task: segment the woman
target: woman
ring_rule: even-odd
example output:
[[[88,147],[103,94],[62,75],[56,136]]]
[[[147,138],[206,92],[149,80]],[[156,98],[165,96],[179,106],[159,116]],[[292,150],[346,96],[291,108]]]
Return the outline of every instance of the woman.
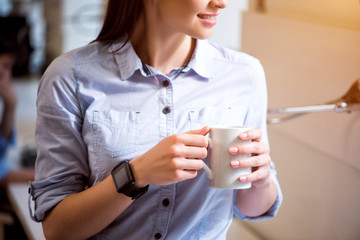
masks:
[[[264,219],[274,216],[281,202],[281,194],[269,154],[266,132],[266,86],[262,68],[257,60],[247,55],[231,51],[205,41],[212,33],[219,11],[226,6],[226,0],[110,0],[103,27],[97,39],[89,45],[66,54],[55,60],[44,75],[39,87],[37,105],[38,109],[37,138],[39,149],[36,167],[36,181],[32,183],[31,192],[36,205],[35,219],[43,222],[45,235],[50,239],[155,239],[224,239],[234,213],[244,219]],[[210,188],[201,159],[207,160],[207,135],[210,124],[226,124],[249,125],[255,128],[241,138],[253,141],[244,147],[234,146],[228,150],[231,155],[251,153],[255,156],[245,160],[232,162],[233,167],[253,167],[255,171],[247,176],[239,176],[239,180],[252,182],[252,188],[245,190],[222,190]]]

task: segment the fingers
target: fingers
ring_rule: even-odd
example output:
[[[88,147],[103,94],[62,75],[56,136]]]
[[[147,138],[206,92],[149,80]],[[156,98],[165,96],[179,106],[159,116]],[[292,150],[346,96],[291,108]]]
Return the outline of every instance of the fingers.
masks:
[[[195,170],[195,171],[199,170],[203,168],[203,161],[198,159],[179,159],[179,161],[177,161],[176,168],[182,170],[187,170],[187,171],[191,170]]]
[[[208,138],[204,136],[209,133],[210,129],[210,127],[206,126],[201,129],[193,130],[183,133],[173,135],[166,138],[166,141],[169,141],[171,145],[172,144],[183,144],[186,146],[207,147],[208,145]]]
[[[175,158],[194,159],[202,159],[206,158],[207,154],[208,151],[207,151],[206,147],[200,147],[188,146],[180,145],[181,144],[172,146],[168,155],[171,158]]]
[[[192,134],[180,134],[174,136],[174,141],[177,141],[178,143],[182,143],[186,146],[201,147],[205,147],[205,149],[208,145],[208,138],[202,135]]]
[[[267,154],[261,154],[263,155],[259,155],[253,156],[249,158],[238,160],[232,160],[230,164],[233,168],[247,168],[252,167],[269,166],[271,163],[271,159],[269,155]]]
[[[208,151],[205,147],[186,147],[184,155],[184,158],[189,159],[205,159],[207,157]]]
[[[262,134],[260,129],[256,128],[257,129],[252,129],[243,133],[239,135],[239,138],[243,141],[251,141],[250,143],[246,143],[235,146],[231,146],[229,149],[229,153],[233,155],[246,154],[259,154],[268,153],[271,151],[270,150],[267,144],[266,144],[261,141],[262,138]]]
[[[188,146],[199,147],[207,148],[208,146],[208,141],[209,141],[207,137],[205,137],[210,131],[210,127],[208,126],[206,126],[201,129],[194,130],[187,132],[184,134],[174,135],[180,138],[184,141],[184,145]]]
[[[253,129],[243,133],[239,135],[239,138],[244,141],[252,141],[247,143],[246,143],[235,146],[229,147],[229,153],[232,155],[250,155],[252,156],[247,158],[241,159],[236,159],[231,161],[230,165],[234,168],[252,168],[253,172],[249,174],[245,175],[239,177],[239,181],[244,182],[252,182],[254,187],[258,187],[262,186],[271,180],[270,169],[271,159],[269,153],[270,153],[270,149],[268,145],[261,141],[262,137],[261,129]]]
[[[238,160],[233,160],[230,165],[234,168],[247,168],[251,167],[253,170],[253,172],[249,174],[245,175],[239,177],[239,181],[246,183],[247,182],[252,182],[253,186],[256,187],[260,187],[264,185],[270,181],[271,179],[271,173],[270,169],[271,159],[269,155],[267,154],[262,154],[264,155],[254,156],[246,159]]]
[[[239,180],[242,182],[267,182],[270,178],[270,168],[265,166],[258,168],[257,170],[249,174],[242,176],[239,177]]]
[[[203,164],[202,160],[194,159],[185,159],[181,158],[183,159],[176,159],[172,161],[172,168],[173,169],[168,172],[169,174],[167,178],[167,181],[173,182],[177,182],[193,178],[197,176],[197,171],[203,168]]]
[[[261,141],[262,135],[261,130],[257,128],[253,129],[252,129],[248,131],[244,132],[243,133],[239,135],[239,138],[244,141],[248,141],[249,140],[259,142]]]
[[[183,180],[195,178],[197,176],[198,172],[195,170],[184,170],[180,173],[180,177],[179,180]]]
[[[198,130],[194,130],[186,133],[176,134],[165,138],[147,152],[131,161],[134,167],[135,177],[140,184],[145,185],[149,184],[162,185],[166,185],[192,178],[197,177],[197,171],[203,168],[203,163],[202,159],[206,158],[207,154],[208,139],[205,135],[209,132],[210,128],[209,127],[205,127]]]
[[[231,155],[248,154],[257,154],[270,153],[270,149],[268,145],[262,142],[249,142],[251,143],[242,144],[235,146],[233,146],[229,148],[229,152]]]
[[[210,132],[210,127],[208,126],[203,127],[202,129],[192,130],[188,132],[185,133],[189,134],[195,134],[202,135],[204,136]]]

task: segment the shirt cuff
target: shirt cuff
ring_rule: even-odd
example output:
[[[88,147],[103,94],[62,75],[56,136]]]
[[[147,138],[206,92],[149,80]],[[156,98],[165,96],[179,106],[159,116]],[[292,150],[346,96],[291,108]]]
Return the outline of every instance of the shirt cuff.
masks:
[[[64,180],[59,176],[53,176],[48,179],[34,181],[30,183],[29,196],[29,203],[28,205],[30,213],[30,217],[37,222],[41,222],[45,217],[49,210],[53,208],[64,199],[71,194],[83,191],[85,188],[81,183],[82,178],[75,176],[69,176]]]
[[[283,195],[278,181],[274,176],[273,178],[274,182],[277,188],[278,195],[277,196],[276,200],[270,209],[264,214],[260,216],[256,217],[248,217],[244,215],[244,214],[240,212],[236,204],[236,199],[237,195],[235,192],[234,197],[234,215],[239,218],[243,220],[250,221],[258,221],[270,219],[275,217],[277,214],[281,205],[283,200]]]

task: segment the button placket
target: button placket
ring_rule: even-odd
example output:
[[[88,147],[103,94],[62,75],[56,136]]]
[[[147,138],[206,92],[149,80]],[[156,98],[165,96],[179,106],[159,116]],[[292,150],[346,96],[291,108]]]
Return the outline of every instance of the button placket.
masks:
[[[174,130],[174,115],[172,107],[173,107],[173,95],[172,86],[170,80],[165,76],[158,76],[154,77],[158,82],[159,90],[159,100],[158,104],[159,108],[159,138],[162,139],[172,134]],[[168,229],[172,213],[175,191],[175,186],[170,185],[168,186],[161,186],[159,193],[159,200],[155,215],[153,237],[153,239],[165,239]]]
[[[160,92],[159,97],[159,102],[160,114],[159,118],[160,122],[160,139],[164,138],[172,134],[173,134],[173,128],[174,116],[172,106],[173,108],[173,95],[172,86],[169,78],[165,76],[161,75],[162,76],[155,76],[153,77],[157,80],[160,87],[159,92]]]
[[[171,108],[168,106],[167,106],[163,108],[162,112],[165,114],[169,114],[171,112]],[[165,79],[162,84],[164,88],[167,88],[170,84],[169,80]],[[165,93],[166,99],[167,101],[167,91],[169,90],[165,89]]]
[[[153,233],[154,239],[157,239],[156,236],[160,239],[166,238],[167,232],[168,230],[171,217],[172,216],[175,199],[175,197],[176,187],[174,183],[173,185],[163,186],[160,188],[159,193],[159,201],[158,206],[156,212],[155,224]]]

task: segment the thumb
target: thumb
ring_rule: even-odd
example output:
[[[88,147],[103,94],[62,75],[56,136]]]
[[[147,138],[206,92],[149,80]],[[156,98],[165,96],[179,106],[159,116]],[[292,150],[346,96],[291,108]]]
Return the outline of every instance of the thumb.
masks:
[[[204,135],[204,136],[209,133],[210,129],[210,127],[208,126],[206,126],[201,129],[192,130],[185,133],[189,134],[193,134]]]

